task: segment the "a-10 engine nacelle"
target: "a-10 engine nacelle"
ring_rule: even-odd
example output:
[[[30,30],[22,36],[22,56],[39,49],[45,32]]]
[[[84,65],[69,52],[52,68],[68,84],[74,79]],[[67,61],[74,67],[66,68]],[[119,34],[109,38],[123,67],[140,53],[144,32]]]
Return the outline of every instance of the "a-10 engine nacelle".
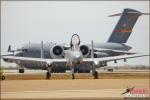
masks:
[[[90,53],[90,50],[88,46],[86,45],[82,45],[81,44],[80,49],[82,53],[83,57],[88,57]]]
[[[64,54],[64,50],[63,46],[59,45],[53,45],[51,49],[50,50],[50,56],[53,58],[63,58]]]
[[[106,57],[110,56],[106,53],[100,52],[94,52],[94,58]]]

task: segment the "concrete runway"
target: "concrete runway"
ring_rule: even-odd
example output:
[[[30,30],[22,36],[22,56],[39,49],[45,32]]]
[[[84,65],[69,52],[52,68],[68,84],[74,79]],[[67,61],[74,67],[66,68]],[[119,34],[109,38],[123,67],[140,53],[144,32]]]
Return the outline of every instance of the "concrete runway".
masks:
[[[37,99],[66,100],[66,99],[71,100],[78,100],[82,99],[86,100],[115,99],[122,99],[126,97],[129,97],[128,94],[122,95],[121,94],[126,91],[127,87],[134,87],[137,89],[147,89],[149,94],[149,71],[133,71],[135,70],[127,71],[123,71],[105,72],[101,72],[100,75],[100,79],[92,79],[91,73],[83,74],[76,74],[74,75],[78,78],[74,80],[70,79],[70,73],[63,73],[53,74],[51,80],[45,80],[45,71],[37,71],[31,70],[33,71],[27,71],[23,74],[18,74],[17,72],[19,71],[15,70],[11,71],[12,70],[5,70],[4,73],[5,77],[6,75],[6,80],[2,81],[1,82],[1,100],[6,99],[4,100],[11,99],[15,100],[18,99]],[[149,97],[148,93],[145,97]]]
[[[104,71],[99,71],[99,78],[102,79],[145,79],[149,78],[149,71],[147,70],[116,70],[112,72]],[[25,70],[25,73],[21,74],[18,73],[18,70],[4,70],[4,75],[6,76],[6,80],[45,80],[46,76],[46,71],[42,70]],[[65,72],[67,73],[52,73],[52,77],[50,78],[55,79],[71,79],[71,73],[69,72]],[[75,73],[75,78],[78,79],[93,79],[92,73]]]
[[[98,99],[107,99],[111,98],[120,99],[126,97],[126,95],[122,95],[120,94],[126,91],[127,86],[130,87],[134,86],[136,88],[145,89],[149,89],[149,79],[78,79],[74,80],[7,80],[1,81],[1,98],[4,99],[23,99],[21,98],[28,99],[40,99],[38,98],[45,99],[69,99],[93,99],[91,100]]]

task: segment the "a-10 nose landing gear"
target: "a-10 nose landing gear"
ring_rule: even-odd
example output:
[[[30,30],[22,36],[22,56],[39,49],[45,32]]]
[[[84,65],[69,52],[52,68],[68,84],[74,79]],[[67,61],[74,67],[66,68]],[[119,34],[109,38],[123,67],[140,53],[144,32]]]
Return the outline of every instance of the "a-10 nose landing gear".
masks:
[[[50,73],[47,71],[46,75],[46,79],[50,79],[51,77],[51,73]]]
[[[71,67],[72,79],[75,79],[74,70],[75,65],[74,65]]]
[[[51,78],[51,74],[52,64],[48,64],[47,67],[46,79],[50,79]]]

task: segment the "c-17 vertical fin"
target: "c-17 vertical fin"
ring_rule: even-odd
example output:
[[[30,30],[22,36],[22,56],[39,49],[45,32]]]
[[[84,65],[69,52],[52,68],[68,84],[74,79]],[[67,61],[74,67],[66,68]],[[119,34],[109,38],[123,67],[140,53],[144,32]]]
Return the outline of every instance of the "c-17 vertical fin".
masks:
[[[121,16],[117,24],[110,37],[108,40],[108,42],[121,43],[126,43],[129,37],[136,22],[139,16],[144,15],[150,15],[146,13],[142,13],[138,11],[131,9],[126,8],[126,9],[123,10],[123,13],[113,14],[115,15],[110,15],[109,17],[117,16]]]

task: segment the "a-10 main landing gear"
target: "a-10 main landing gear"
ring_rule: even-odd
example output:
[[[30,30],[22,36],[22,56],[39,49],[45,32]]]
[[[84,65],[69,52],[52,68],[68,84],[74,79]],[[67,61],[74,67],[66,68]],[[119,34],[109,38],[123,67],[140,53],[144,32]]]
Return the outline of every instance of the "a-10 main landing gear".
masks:
[[[92,74],[94,78],[94,79],[98,79],[98,71],[97,73],[96,69],[94,65],[92,65]]]

